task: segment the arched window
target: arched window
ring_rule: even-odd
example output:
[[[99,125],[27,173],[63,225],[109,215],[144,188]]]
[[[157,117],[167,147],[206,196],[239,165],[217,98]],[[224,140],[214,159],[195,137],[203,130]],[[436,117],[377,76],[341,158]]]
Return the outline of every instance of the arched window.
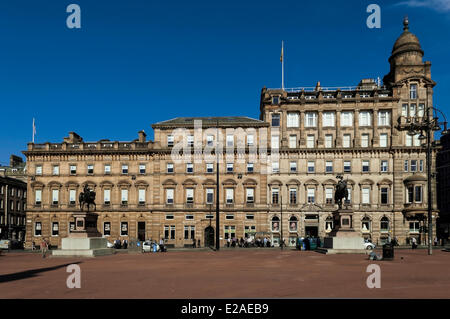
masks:
[[[371,222],[369,217],[365,216],[362,220],[362,232],[370,232],[371,228]]]
[[[332,231],[333,227],[333,218],[330,216],[328,216],[325,221],[325,228],[326,232],[328,232]]]
[[[385,216],[381,218],[380,223],[380,231],[383,232],[388,232],[389,230],[389,219]]]
[[[275,216],[272,219],[271,225],[272,227],[272,231],[275,232],[279,232],[280,228],[279,230],[280,225],[280,221],[279,217]]]
[[[289,220],[289,231],[292,232],[296,232],[298,228],[298,221],[297,217],[293,216],[291,216]]]

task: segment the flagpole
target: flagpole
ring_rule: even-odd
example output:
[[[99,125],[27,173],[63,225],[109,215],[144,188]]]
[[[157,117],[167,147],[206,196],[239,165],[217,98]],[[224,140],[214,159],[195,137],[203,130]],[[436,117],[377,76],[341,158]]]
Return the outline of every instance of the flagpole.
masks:
[[[284,90],[284,41],[282,41],[281,57],[282,69],[282,90]]]
[[[32,142],[34,145],[35,130],[35,120],[33,117],[32,135]]]

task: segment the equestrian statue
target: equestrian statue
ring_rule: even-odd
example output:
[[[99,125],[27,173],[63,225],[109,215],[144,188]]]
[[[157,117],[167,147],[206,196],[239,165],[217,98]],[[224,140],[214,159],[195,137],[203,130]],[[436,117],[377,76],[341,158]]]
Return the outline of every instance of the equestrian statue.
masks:
[[[344,179],[342,175],[339,175],[335,177],[340,180],[339,181],[336,186],[335,193],[335,201],[338,205],[340,210],[341,208],[342,210],[342,199],[348,200],[348,196],[347,181],[345,180]]]
[[[85,185],[83,191],[79,195],[80,210],[83,211],[83,207],[86,203],[87,205],[87,212],[89,212],[90,205],[92,204],[94,205],[94,209],[96,209],[95,199],[96,195],[96,193],[95,192],[90,190],[87,185]]]

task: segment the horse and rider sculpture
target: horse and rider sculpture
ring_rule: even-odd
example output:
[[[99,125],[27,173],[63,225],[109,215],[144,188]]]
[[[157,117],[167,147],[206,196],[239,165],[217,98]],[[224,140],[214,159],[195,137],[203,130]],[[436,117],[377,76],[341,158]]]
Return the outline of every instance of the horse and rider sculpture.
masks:
[[[341,208],[342,210],[342,201],[345,197],[345,201],[349,200],[348,199],[348,194],[347,183],[346,179],[345,181],[342,175],[339,175],[335,177],[340,180],[339,181],[336,186],[335,193],[335,201],[338,205],[340,210]]]
[[[80,210],[83,211],[84,204],[85,205],[87,205],[87,212],[91,211],[90,210],[90,206],[91,204],[94,205],[94,211],[96,208],[95,199],[96,195],[97,194],[93,191],[89,189],[87,185],[85,185],[83,191],[79,195]]]

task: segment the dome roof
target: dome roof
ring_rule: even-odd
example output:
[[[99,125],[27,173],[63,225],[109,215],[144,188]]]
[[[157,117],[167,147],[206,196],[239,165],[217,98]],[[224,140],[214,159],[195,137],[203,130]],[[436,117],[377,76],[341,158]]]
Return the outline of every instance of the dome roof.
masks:
[[[415,35],[410,32],[409,31],[409,22],[407,17],[403,20],[404,27],[403,29],[404,31],[396,41],[393,47],[392,52],[392,56],[405,52],[413,51],[417,51],[421,53],[423,56],[423,51],[420,44],[419,40]]]

